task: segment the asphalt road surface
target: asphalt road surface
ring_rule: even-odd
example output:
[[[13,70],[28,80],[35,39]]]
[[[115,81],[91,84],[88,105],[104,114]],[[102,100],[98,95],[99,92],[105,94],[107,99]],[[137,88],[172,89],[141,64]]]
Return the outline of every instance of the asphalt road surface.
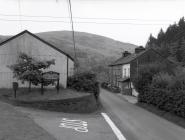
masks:
[[[61,113],[31,109],[17,107],[17,109],[25,113],[31,118],[39,125],[47,131],[52,135],[58,140],[185,140],[185,129],[182,128],[155,115],[137,106],[127,102],[122,96],[119,96],[102,89],[100,95],[100,99],[103,105],[104,109],[98,112],[86,115],[84,114],[75,114]]]
[[[128,102],[119,96],[106,91],[102,89],[101,92],[101,100],[104,107],[108,113],[111,118],[128,140],[185,140],[185,129],[180,127],[149,112]]]
[[[58,140],[117,140],[117,138],[108,124],[102,116],[101,113],[94,113],[86,115],[84,114],[76,114],[60,113],[56,112],[44,111],[32,109],[17,107],[18,110],[24,113],[31,118],[40,126],[50,133],[52,135]],[[83,126],[83,123],[85,123],[85,126]],[[77,130],[74,129],[76,128]]]

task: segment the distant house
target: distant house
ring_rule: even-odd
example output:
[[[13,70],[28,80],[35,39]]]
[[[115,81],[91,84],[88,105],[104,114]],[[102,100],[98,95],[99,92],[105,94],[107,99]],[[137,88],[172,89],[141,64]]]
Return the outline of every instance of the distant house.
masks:
[[[15,81],[19,82],[19,86],[22,87],[26,86],[27,83],[23,84],[19,81],[17,81],[14,77],[13,79],[13,74],[11,70],[6,66],[10,65],[15,64],[20,53],[26,53],[26,54],[39,60],[48,60],[55,59],[55,65],[53,65],[47,70],[50,71],[54,71],[59,73],[60,75],[60,85],[64,87],[65,88],[67,84],[67,78],[71,75],[73,75],[74,63],[74,59],[70,56],[64,52],[46,41],[26,30],[22,32],[0,43],[0,88],[11,88],[12,86],[12,82],[16,82]]]
[[[164,58],[164,57],[155,50],[151,48],[146,50],[145,49],[145,48],[141,46],[135,49],[135,53],[132,54],[127,51],[123,52],[123,53],[122,57],[116,60],[116,61],[109,65],[110,75],[110,81],[109,81],[111,85],[116,86],[121,88],[121,92],[124,94],[127,94],[137,96],[138,94],[134,88],[132,82],[133,78],[138,74],[138,70],[139,66],[140,65],[148,63],[151,63],[156,61],[161,62],[167,59]]]

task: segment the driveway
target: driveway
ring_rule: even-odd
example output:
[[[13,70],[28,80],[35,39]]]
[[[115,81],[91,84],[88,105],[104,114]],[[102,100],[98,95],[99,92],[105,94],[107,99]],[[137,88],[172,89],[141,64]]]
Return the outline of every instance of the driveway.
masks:
[[[100,98],[105,109],[111,118],[125,136],[128,140],[184,140],[185,138],[185,129],[182,128],[149,112],[137,106],[127,102],[125,99],[120,96],[114,94],[102,89],[101,91]]]

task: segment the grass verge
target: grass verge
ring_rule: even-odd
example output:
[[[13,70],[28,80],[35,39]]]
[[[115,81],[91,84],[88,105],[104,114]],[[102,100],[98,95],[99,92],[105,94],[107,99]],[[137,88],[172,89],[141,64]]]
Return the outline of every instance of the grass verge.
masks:
[[[5,103],[0,102],[0,140],[57,140],[54,138],[43,129],[37,125],[36,126],[35,122],[23,114],[17,111],[11,106]]]

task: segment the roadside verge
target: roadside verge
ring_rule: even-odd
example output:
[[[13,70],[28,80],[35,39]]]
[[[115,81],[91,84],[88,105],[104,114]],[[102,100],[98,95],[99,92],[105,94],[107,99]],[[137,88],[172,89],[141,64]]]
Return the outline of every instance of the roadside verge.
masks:
[[[0,139],[3,140],[55,140],[55,138],[54,138],[43,129],[37,125],[36,126],[35,122],[28,117],[24,115],[24,114],[20,112],[15,110],[12,106],[5,103],[0,102],[0,113],[1,111],[0,120]]]

